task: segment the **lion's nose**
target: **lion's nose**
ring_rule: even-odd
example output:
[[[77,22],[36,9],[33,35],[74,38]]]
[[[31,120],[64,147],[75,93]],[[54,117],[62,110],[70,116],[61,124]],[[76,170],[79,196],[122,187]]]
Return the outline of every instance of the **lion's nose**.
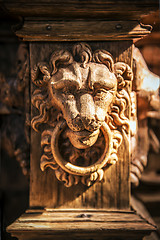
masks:
[[[95,110],[94,101],[92,95],[91,95],[87,93],[80,95],[80,116],[83,124],[85,128],[86,129],[90,131],[94,131],[94,130],[98,129],[98,124],[96,123],[95,114]]]

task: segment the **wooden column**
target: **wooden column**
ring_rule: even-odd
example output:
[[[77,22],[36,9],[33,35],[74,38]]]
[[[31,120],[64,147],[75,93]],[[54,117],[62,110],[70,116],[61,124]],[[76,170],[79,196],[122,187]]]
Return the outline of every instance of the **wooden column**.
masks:
[[[88,187],[83,184],[79,184],[68,188],[66,188],[62,182],[58,182],[52,169],[46,169],[43,173],[40,168],[40,160],[42,152],[39,148],[41,140],[41,134],[37,133],[32,129],[31,140],[32,149],[31,152],[31,174],[30,197],[30,206],[35,207],[60,208],[95,208],[110,209],[129,210],[129,197],[130,193],[129,178],[129,146],[127,146],[128,142],[124,140],[119,149],[118,155],[119,155],[117,163],[109,167],[105,172],[104,180],[101,182],[96,182],[92,187]],[[112,42],[96,42],[89,43],[92,49],[92,50],[101,49],[105,49],[113,55],[116,62],[121,61],[128,63],[131,67],[132,42],[128,41],[122,42],[114,41]],[[75,42],[68,43],[30,43],[31,69],[40,62],[43,62],[50,57],[53,52],[58,49],[64,49],[71,50],[75,43]],[[35,90],[35,85],[31,87]],[[129,105],[127,109],[129,115]]]
[[[148,11],[151,7],[148,1],[143,1],[143,6],[136,0],[137,5],[125,0],[125,6],[115,5],[115,1],[108,2],[84,1],[84,5],[76,1],[68,1],[69,4],[52,1],[39,3],[33,1],[28,3],[23,3],[23,7],[17,3],[8,2],[5,6],[9,11],[24,17],[24,22],[22,27],[16,30],[16,35],[25,41],[29,41],[30,51],[30,97],[32,101],[31,110],[32,128],[31,132],[30,173],[30,208],[16,221],[8,227],[8,231],[14,236],[21,240],[52,239],[94,239],[139,239],[155,230],[155,227],[142,218],[130,209],[130,135],[129,124],[131,112],[130,94],[132,90],[132,39],[142,37],[150,33],[150,27],[141,25],[135,20]],[[92,139],[86,137],[87,143],[81,138],[81,143],[72,139],[72,135],[78,139],[82,123],[87,131],[95,134],[99,131],[105,140],[98,136],[97,149],[91,144],[90,152],[85,145]],[[97,130],[98,126],[93,124],[90,117],[92,113],[91,108],[93,96],[96,118],[102,118],[104,111],[106,115],[103,121],[94,118],[95,122],[100,122],[100,130]],[[76,146],[68,146],[69,151],[62,145],[65,141],[62,135],[67,129],[71,129],[67,136]],[[71,121],[68,116],[74,105],[75,98],[78,113],[72,112],[71,116],[77,114]],[[79,165],[74,162],[66,160],[71,159],[73,153],[75,161],[81,157]],[[69,88],[72,81],[79,89],[73,87]],[[90,173],[85,174],[86,168],[90,166]],[[99,147],[103,149],[101,154],[97,153]],[[62,86],[56,82],[63,82],[68,81]],[[156,0],[152,8],[154,10],[157,6]],[[98,114],[96,109],[100,109],[102,113]],[[94,90],[90,87],[93,81]],[[60,151],[60,156],[57,152],[58,147]],[[85,161],[92,161],[88,165]],[[113,100],[108,104],[113,95]],[[90,105],[85,105],[88,100]],[[58,141],[54,146],[54,141]],[[90,81],[90,85],[86,85]],[[107,94],[111,94],[109,98]],[[70,165],[69,171],[68,161]]]

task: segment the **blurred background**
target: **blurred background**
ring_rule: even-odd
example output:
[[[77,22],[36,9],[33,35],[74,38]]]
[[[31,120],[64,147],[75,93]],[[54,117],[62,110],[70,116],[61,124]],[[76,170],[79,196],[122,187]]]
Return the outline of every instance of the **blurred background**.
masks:
[[[154,221],[160,230],[160,91],[159,93],[159,98],[158,111],[153,112],[148,114],[147,118],[149,142],[149,148],[147,165],[144,170],[138,187],[132,189],[132,195],[134,196],[143,203],[146,210]],[[153,13],[142,19],[142,23],[151,25],[153,28],[152,33],[146,37],[135,42],[135,46],[140,50],[150,71],[158,76],[159,76],[159,87],[160,85],[160,11],[156,11],[158,12]],[[158,236],[154,239],[160,239],[160,235],[158,232]]]

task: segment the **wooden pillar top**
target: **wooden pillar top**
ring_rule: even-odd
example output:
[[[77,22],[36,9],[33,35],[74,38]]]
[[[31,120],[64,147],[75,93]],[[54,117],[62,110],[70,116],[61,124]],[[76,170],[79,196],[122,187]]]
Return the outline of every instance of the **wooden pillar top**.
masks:
[[[127,1],[103,0],[99,1],[83,0],[85,1],[69,0],[65,1],[61,0],[46,0],[48,1],[40,0],[32,0],[27,1],[23,0],[17,1],[7,0],[9,1],[2,0],[2,6],[9,14],[21,17],[22,21],[16,28],[15,33],[21,40],[30,41],[84,41],[123,40],[130,40],[134,38],[140,38],[150,33],[151,27],[139,23],[142,17],[158,9],[159,5],[159,0]]]

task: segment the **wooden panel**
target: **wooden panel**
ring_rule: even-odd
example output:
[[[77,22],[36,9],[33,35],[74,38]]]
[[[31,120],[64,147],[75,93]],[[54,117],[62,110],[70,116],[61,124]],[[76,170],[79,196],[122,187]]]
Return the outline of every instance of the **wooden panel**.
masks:
[[[52,169],[48,169],[43,172],[40,169],[40,159],[41,155],[40,138],[40,134],[38,134],[32,130],[31,133],[31,173],[30,196],[30,207],[69,208],[90,208],[129,209],[129,196],[130,192],[129,177],[129,147],[127,141],[123,140],[118,152],[119,159],[117,163],[105,170],[105,181],[96,183],[92,186],[88,188],[82,184],[68,188],[67,188],[60,182],[56,178]],[[121,41],[117,42],[98,42],[100,43],[88,42],[93,51],[97,49],[105,49],[113,55],[115,62],[119,61],[123,61],[131,66],[132,45],[131,41]],[[64,48],[71,50],[74,43],[30,43],[30,55],[31,69],[36,64],[41,61],[49,62],[50,56],[54,50]],[[35,108],[32,107],[32,114],[34,115]],[[34,86],[32,85],[31,91],[33,92]],[[129,114],[129,106],[128,108],[128,116]]]
[[[91,20],[82,20],[56,21],[46,20],[42,21],[29,20],[24,22],[22,28],[16,31],[16,35],[22,39],[26,41],[86,41],[91,40],[95,41],[104,40],[124,40],[122,39],[129,40],[135,38],[139,38],[144,36],[150,33],[151,27],[147,26],[145,29],[145,26],[141,27],[141,25],[136,21],[105,21],[99,20],[95,21]]]

